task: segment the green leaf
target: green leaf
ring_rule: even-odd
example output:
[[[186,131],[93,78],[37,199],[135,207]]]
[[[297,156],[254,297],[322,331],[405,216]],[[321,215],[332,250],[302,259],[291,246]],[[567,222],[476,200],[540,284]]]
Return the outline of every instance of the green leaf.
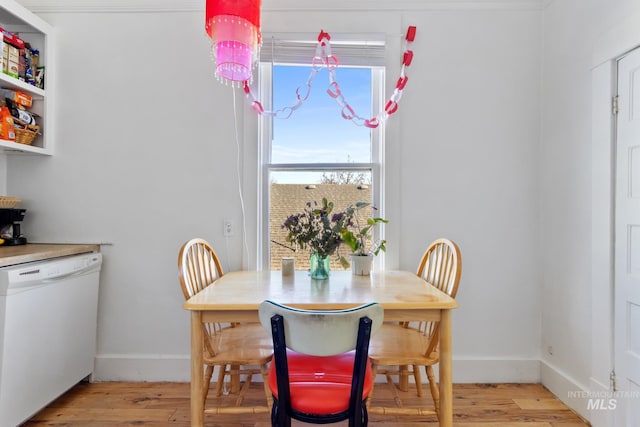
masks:
[[[343,229],[342,234],[342,239],[345,244],[353,251],[357,250],[358,242],[357,240],[351,231],[344,230]]]
[[[362,236],[364,236],[368,233],[372,226],[373,225],[369,225],[367,226],[362,228],[358,234]]]
[[[374,255],[378,255],[380,251],[386,252],[386,240],[381,240],[377,245],[374,251]]]
[[[339,261],[341,265],[344,269],[346,269],[350,267],[350,265],[348,261],[344,256],[340,256],[339,259]]]

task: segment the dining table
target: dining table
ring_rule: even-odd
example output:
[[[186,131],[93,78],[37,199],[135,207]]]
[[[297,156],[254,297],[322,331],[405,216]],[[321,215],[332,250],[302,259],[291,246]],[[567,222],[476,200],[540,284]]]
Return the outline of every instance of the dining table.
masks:
[[[191,427],[204,427],[203,340],[203,322],[259,322],[258,309],[261,302],[269,300],[300,309],[335,310],[350,308],[371,302],[379,302],[384,309],[384,322],[393,322],[423,320],[439,321],[439,379],[440,405],[439,424],[444,427],[451,427],[453,418],[452,395],[452,310],[458,306],[454,299],[411,272],[405,271],[375,271],[367,276],[354,275],[350,270],[332,271],[329,278],[324,280],[311,279],[308,271],[298,270],[290,275],[283,275],[281,271],[238,271],[227,273],[186,301],[182,307],[190,312],[191,362]]]

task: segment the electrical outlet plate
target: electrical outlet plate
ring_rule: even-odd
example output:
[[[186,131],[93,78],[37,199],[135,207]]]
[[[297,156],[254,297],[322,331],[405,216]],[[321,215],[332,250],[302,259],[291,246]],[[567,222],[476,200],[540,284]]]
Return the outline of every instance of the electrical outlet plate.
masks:
[[[223,227],[223,233],[225,237],[229,237],[233,235],[233,224],[231,220],[224,220]]]

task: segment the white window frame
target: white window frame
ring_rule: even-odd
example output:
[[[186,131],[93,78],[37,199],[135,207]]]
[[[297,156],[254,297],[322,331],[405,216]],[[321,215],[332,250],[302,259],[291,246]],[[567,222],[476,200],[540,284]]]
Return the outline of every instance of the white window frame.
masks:
[[[293,163],[271,164],[271,146],[273,127],[273,120],[281,120],[263,115],[259,119],[258,129],[259,148],[258,159],[260,170],[258,174],[258,238],[256,264],[257,270],[266,270],[270,268],[269,207],[270,195],[269,176],[271,171],[294,171],[298,172],[313,171],[371,171],[373,188],[372,197],[372,204],[378,208],[378,214],[384,218],[384,203],[385,175],[384,171],[385,135],[385,126],[383,121],[372,133],[371,142],[371,163],[317,163],[307,164]],[[272,84],[272,63],[262,62],[258,66],[258,77],[259,97],[267,110],[273,101]],[[382,111],[384,107],[385,67],[369,67],[372,71],[371,85],[372,89],[372,108],[374,112]],[[383,269],[385,257],[383,251],[375,260],[376,268]],[[319,74],[314,81],[316,85],[326,83],[321,80],[325,74]],[[374,239],[383,239],[383,235],[374,235]],[[376,228],[377,233],[381,232]]]

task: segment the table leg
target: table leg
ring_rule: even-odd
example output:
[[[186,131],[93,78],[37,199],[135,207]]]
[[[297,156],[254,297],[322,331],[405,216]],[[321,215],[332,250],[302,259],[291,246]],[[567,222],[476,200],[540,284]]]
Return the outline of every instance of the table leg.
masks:
[[[203,341],[202,312],[193,310],[191,313],[191,427],[204,427],[204,407],[203,384]]]
[[[440,354],[439,367],[440,408],[439,420],[441,427],[452,427],[453,423],[453,412],[452,373],[452,314],[451,310],[446,309],[441,311],[441,318],[439,328],[439,350]]]

